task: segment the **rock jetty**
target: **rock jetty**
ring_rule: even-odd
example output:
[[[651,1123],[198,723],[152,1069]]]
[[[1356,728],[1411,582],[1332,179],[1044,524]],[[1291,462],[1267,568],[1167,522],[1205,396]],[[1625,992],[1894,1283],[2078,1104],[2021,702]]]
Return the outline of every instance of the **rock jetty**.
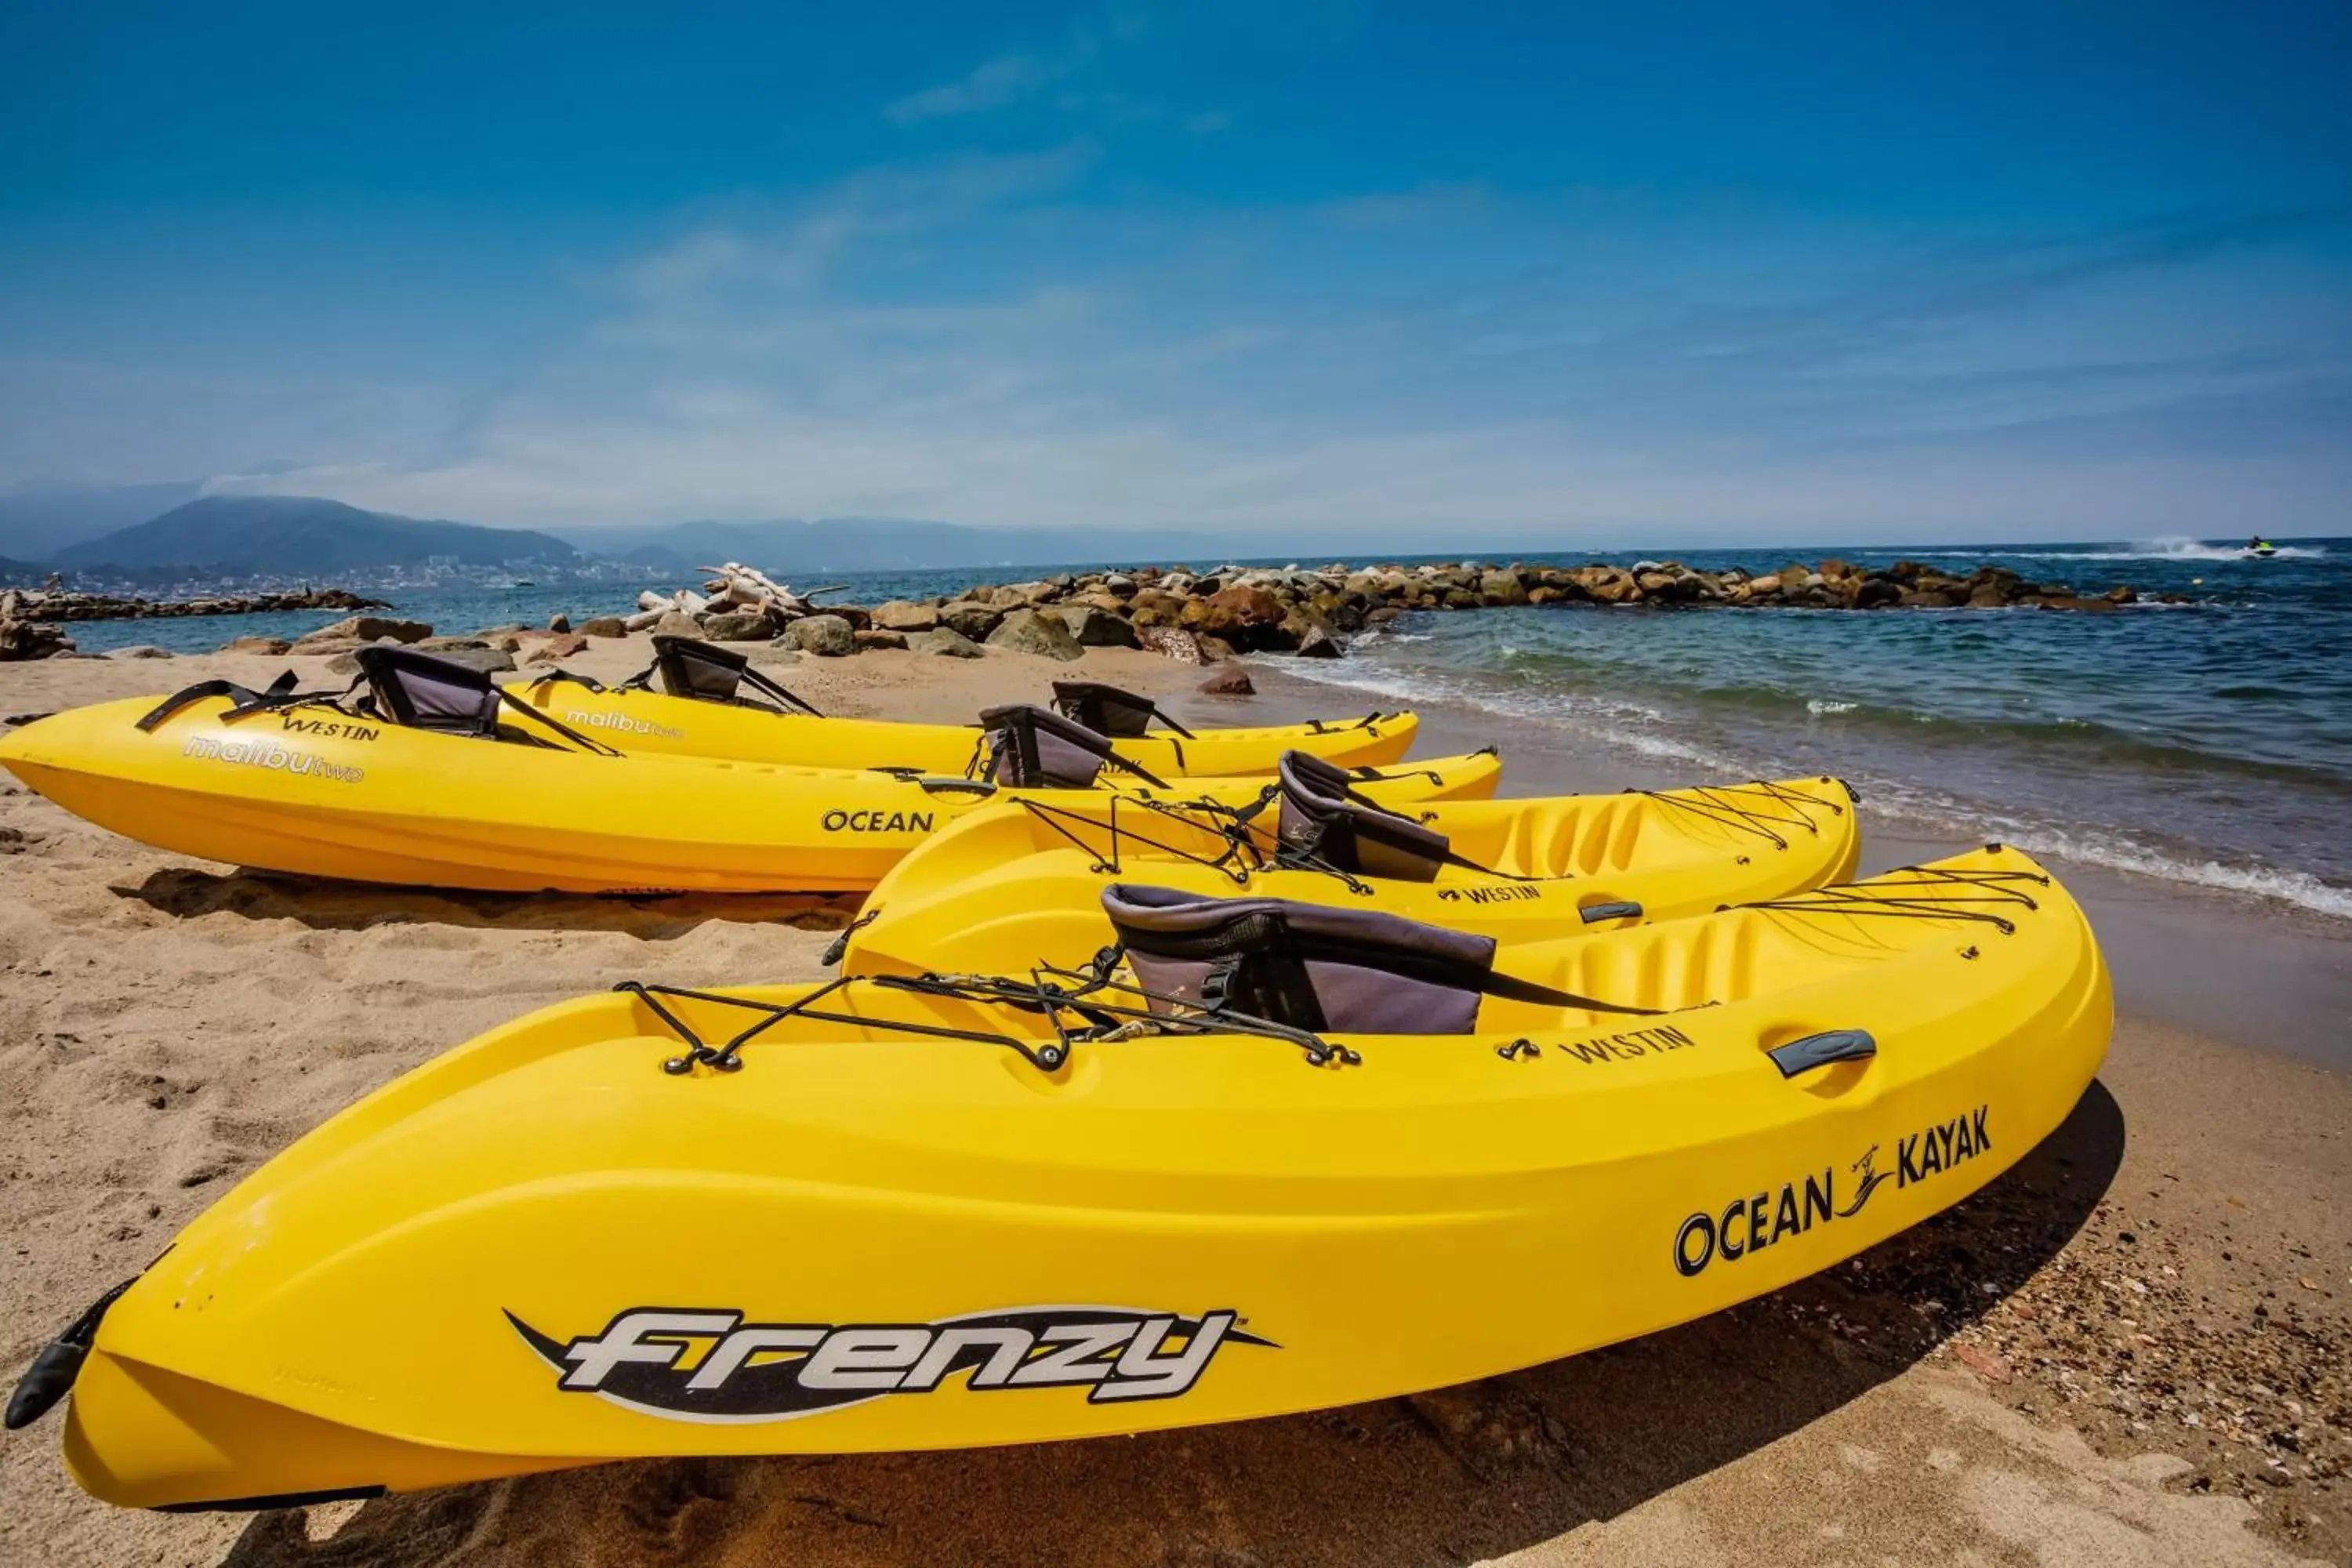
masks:
[[[1523,606],[1650,606],[1663,609],[1965,610],[2026,608],[2087,613],[2110,613],[2142,601],[2129,585],[2086,593],[1990,564],[1960,575],[1907,561],[1867,571],[1833,558],[1766,573],[1696,570],[1674,560],[1580,566],[1465,563],[1270,569],[1227,567],[1210,572],[1153,567],[971,585],[958,594],[876,605],[815,605],[732,563],[708,586],[712,594],[646,595],[625,626],[740,642],[775,642],[824,657],[921,642],[945,631],[963,645],[985,643],[1071,660],[1092,646],[1141,647],[1188,663],[1212,662],[1236,652],[1339,658],[1347,637],[1414,612]]]
[[[307,589],[250,595],[211,596],[183,600],[156,600],[49,589],[28,589],[11,592],[26,618],[49,622],[184,617],[334,609],[352,611],[386,607],[385,603],[340,588]]]

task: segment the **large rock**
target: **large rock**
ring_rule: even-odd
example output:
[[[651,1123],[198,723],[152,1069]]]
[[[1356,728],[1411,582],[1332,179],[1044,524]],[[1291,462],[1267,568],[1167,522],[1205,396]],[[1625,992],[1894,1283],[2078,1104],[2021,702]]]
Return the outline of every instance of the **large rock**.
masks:
[[[992,606],[968,600],[950,602],[938,611],[938,624],[954,631],[968,639],[977,641],[988,637],[1003,618],[1003,613]]]
[[[1138,647],[1141,646],[1135,627],[1122,616],[1082,603],[1062,605],[1050,613],[1057,615],[1081,647]]]
[[[1299,635],[1294,653],[1298,658],[1338,658],[1343,656],[1342,644],[1332,632],[1322,626],[1311,626]]]
[[[118,659],[139,659],[169,658],[174,657],[170,651],[155,645],[130,645],[110,650],[109,657]]]
[[[683,612],[673,610],[664,615],[652,629],[656,635],[673,636],[698,639],[705,636],[703,627],[693,616]]]
[[[736,611],[711,615],[702,621],[703,636],[711,641],[725,642],[767,641],[775,632],[772,624],[764,611]],[[828,617],[808,617],[815,620]]]
[[[1862,581],[1855,592],[1853,603],[1855,608],[1868,610],[1899,604],[1906,597],[1906,591],[1899,583],[1891,578],[1873,577]]]
[[[289,652],[292,644],[286,638],[258,637],[246,637],[234,639],[222,647],[221,652],[268,656],[281,656]]]
[[[892,600],[878,605],[872,613],[872,623],[875,628],[902,633],[929,632],[940,625],[940,609],[928,605],[919,605],[902,600]]]
[[[533,665],[554,664],[584,651],[589,643],[584,635],[566,633],[549,637],[523,662]]]
[[[1063,660],[1074,660],[1082,657],[1083,649],[1060,616],[1034,609],[1016,609],[1006,615],[986,639],[988,646]]]
[[[950,627],[940,627],[930,631],[908,635],[908,647],[913,652],[962,658],[978,658],[983,657],[981,647]]]
[[[908,634],[893,630],[871,627],[854,631],[853,639],[858,651],[892,650],[906,650],[908,647]]]
[[[1198,690],[1205,694],[1231,696],[1255,696],[1255,687],[1245,668],[1238,663],[1233,663],[1212,676],[1199,686]]]
[[[784,646],[822,657],[843,657],[856,651],[855,634],[849,622],[842,616],[827,614],[804,616],[789,623],[779,641]]]
[[[1613,604],[1638,602],[1642,595],[1640,587],[1632,574],[1614,566],[1598,565],[1583,569],[1576,574],[1576,580],[1591,598],[1600,603]]]
[[[625,617],[608,616],[588,619],[579,629],[581,634],[591,637],[606,638],[618,638],[628,636]]]
[[[1517,572],[1498,569],[1486,572],[1480,579],[1479,591],[1486,605],[1500,606],[1522,605],[1529,601],[1527,588]]]
[[[567,634],[573,630],[568,615],[562,612],[557,612],[550,616],[545,628],[551,633]]]
[[[1185,665],[1198,666],[1205,662],[1196,634],[1181,628],[1157,625],[1139,627],[1138,634],[1140,647]]]
[[[360,614],[316,629],[294,640],[294,651],[309,651],[313,645],[322,643],[391,641],[405,644],[416,643],[433,635],[433,628],[425,623]]]

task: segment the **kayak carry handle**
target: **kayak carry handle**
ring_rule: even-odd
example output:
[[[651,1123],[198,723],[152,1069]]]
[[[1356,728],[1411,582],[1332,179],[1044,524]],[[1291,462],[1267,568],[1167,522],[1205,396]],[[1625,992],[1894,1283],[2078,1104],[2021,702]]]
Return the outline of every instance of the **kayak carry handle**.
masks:
[[[924,776],[912,781],[928,794],[960,793],[985,796],[992,795],[998,787],[993,782],[945,776]]]
[[[1785,1079],[1794,1078],[1802,1072],[1841,1062],[1864,1060],[1874,1058],[1878,1049],[1874,1037],[1865,1030],[1856,1028],[1829,1031],[1811,1035],[1775,1047],[1766,1052]]]
[[[1621,900],[1587,905],[1580,909],[1580,917],[1583,923],[1590,924],[1607,920],[1641,918],[1643,913],[1643,904],[1633,900]]]

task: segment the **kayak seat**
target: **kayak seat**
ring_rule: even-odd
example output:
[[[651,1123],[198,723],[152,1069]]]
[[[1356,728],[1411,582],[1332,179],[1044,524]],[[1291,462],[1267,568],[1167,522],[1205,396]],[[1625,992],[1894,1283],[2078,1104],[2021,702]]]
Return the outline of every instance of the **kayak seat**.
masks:
[[[984,710],[981,717],[989,776],[1001,784],[1014,788],[1084,789],[1092,787],[1105,765],[1113,765],[1150,784],[1166,787],[1163,782],[1137,764],[1117,755],[1109,738],[1060,713],[1028,704],[1012,704]]]
[[[1099,734],[1115,738],[1136,738],[1147,735],[1152,720],[1157,717],[1179,734],[1191,739],[1192,733],[1160,711],[1152,700],[1102,682],[1055,680],[1053,686],[1055,709],[1065,716]]]
[[[738,691],[749,665],[749,657],[698,639],[669,634],[656,634],[653,638],[656,668],[659,673],[664,691],[668,695],[729,703],[739,701]]]
[[[1316,756],[1294,750],[1284,752],[1277,763],[1280,810],[1277,831],[1278,852],[1282,857],[1316,862],[1339,871],[1404,881],[1432,882],[1450,861],[1451,848],[1447,837],[1375,805],[1352,790],[1347,772]]]
[[[664,695],[747,707],[795,710],[812,716],[823,716],[813,705],[751,667],[749,656],[698,638],[673,634],[657,634],[653,638],[654,664],[624,684],[623,689],[649,687],[653,677],[658,673]],[[742,693],[746,685],[766,700],[762,702]]]
[[[488,672],[397,644],[373,644],[355,650],[354,657],[371,692],[376,712],[404,726],[436,732],[495,739],[501,700]]]
[[[1264,898],[1223,898],[1147,885],[1112,884],[1100,900],[1152,1011],[1169,1014],[1180,1005],[1226,1010],[1307,1030],[1420,1035],[1460,1035],[1475,1031],[1482,995],[1495,991],[1496,940],[1366,910]]]

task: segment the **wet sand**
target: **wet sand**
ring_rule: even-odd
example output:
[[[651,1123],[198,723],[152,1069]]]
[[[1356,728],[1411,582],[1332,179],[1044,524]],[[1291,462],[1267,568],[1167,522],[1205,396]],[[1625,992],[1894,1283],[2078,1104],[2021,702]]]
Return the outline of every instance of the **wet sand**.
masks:
[[[2345,933],[2066,870],[2116,958],[2124,1020],[2103,1077],[2062,1131],[1983,1194],[1831,1274],[1683,1329],[1460,1389],[1297,1417],[1129,1439],[971,1453],[828,1459],[646,1462],[284,1514],[177,1516],[110,1510],[75,1490],[56,1460],[57,1416],[0,1441],[0,1562],[84,1563],[1326,1563],[1899,1562],[2261,1563],[2350,1560],[2352,1159]],[[448,1046],[517,1013],[633,975],[692,984],[808,975],[854,899],[574,899],[425,894],[272,879],[163,854],[92,829],[9,783],[0,805],[0,1372],[13,1378],[39,1343],[253,1167],[339,1107]],[[957,720],[1075,668],[995,652],[979,662],[883,653],[779,672],[829,710]],[[0,668],[0,713],[29,712],[223,676],[265,682],[285,659],[79,660]],[[1510,794],[1675,782],[1440,713],[1421,749],[1434,753],[1499,740],[1511,758]],[[1341,693],[1290,683],[1258,665],[1261,699],[1183,698],[1181,717],[1245,723],[1332,710]],[[1086,674],[1186,694],[1202,675],[1142,655],[1095,652]],[[635,668],[637,650],[603,644],[571,666],[608,679]],[[1871,868],[1947,850],[1874,838]]]

